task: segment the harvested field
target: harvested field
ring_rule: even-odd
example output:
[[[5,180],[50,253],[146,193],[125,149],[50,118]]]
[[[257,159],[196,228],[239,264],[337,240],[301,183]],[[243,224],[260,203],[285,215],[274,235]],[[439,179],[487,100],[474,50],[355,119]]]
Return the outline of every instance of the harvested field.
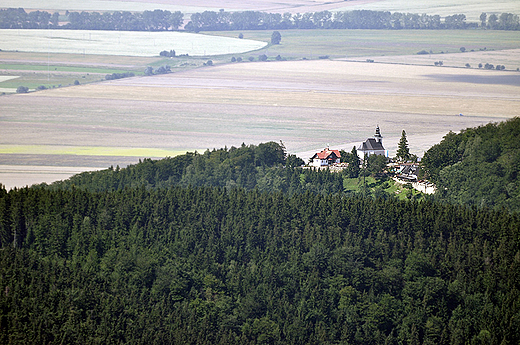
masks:
[[[407,64],[416,65],[423,65],[432,66],[437,61],[442,61],[444,67],[456,67],[467,68],[465,64],[469,64],[471,68],[478,68],[479,64],[485,65],[487,63],[495,65],[504,65],[506,69],[516,71],[520,66],[520,49],[508,49],[496,51],[469,51],[462,53],[441,54],[409,55],[381,56],[375,56],[375,55],[346,59],[350,61],[366,61],[366,59],[371,59],[379,63]]]
[[[407,131],[411,152],[420,155],[448,132],[517,116],[520,108],[520,74],[516,72],[363,63],[355,62],[317,60],[309,61],[229,64],[159,76],[127,78],[95,85],[84,85],[29,94],[0,97],[2,111],[0,137],[4,159],[11,154],[62,154],[70,163],[75,157],[88,166],[89,148],[102,154],[111,148],[159,150],[147,152],[181,152],[259,143],[271,140],[283,140],[289,152],[298,154],[307,161],[313,151],[326,146],[348,150],[373,134],[376,125],[381,126],[385,147],[394,155],[402,129]],[[136,157],[152,156],[135,150]],[[70,151],[56,151],[60,145]],[[18,152],[19,147],[30,148]],[[78,157],[77,152],[87,153]]]
[[[99,30],[22,30],[0,29],[0,35],[2,39],[2,49],[12,51],[63,53],[76,54],[116,55],[135,56],[158,56],[161,51],[174,49],[178,54],[188,54],[192,56],[206,56],[246,52],[259,49],[267,45],[267,43],[245,39],[208,36],[199,34],[180,32],[103,31]]]

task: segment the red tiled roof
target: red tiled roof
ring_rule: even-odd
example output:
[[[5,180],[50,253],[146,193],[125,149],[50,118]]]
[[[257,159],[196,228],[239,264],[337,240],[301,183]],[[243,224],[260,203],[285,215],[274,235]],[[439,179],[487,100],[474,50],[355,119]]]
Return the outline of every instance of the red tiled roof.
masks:
[[[329,158],[333,153],[336,157],[337,158],[341,158],[341,154],[340,154],[339,150],[334,150],[324,149],[324,150],[320,152],[315,154],[313,158],[316,157],[319,159],[329,159]]]

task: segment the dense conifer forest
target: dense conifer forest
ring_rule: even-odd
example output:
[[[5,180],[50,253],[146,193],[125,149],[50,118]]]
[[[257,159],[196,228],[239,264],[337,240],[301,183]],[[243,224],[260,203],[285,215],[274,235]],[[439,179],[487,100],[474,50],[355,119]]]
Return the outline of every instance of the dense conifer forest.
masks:
[[[188,154],[157,161],[147,160],[132,166],[82,174],[60,183],[10,190],[0,189],[0,344],[56,343],[209,344],[520,344],[520,214],[504,208],[452,203],[444,193],[441,202],[432,198],[401,200],[386,194],[347,193],[343,191],[344,174],[293,168],[301,163],[295,156],[286,157],[283,146],[274,142]],[[449,135],[427,153],[428,173],[439,181],[450,167],[463,164],[476,150],[466,152],[470,146],[484,147],[489,138],[496,138],[500,151],[494,159],[504,165],[501,153],[518,158],[518,151],[507,145],[516,134],[518,118],[505,123],[489,125]],[[442,154],[447,143],[463,151],[461,157]]]
[[[520,119],[518,117],[499,124],[493,123],[475,128],[469,128],[458,134],[449,132],[440,143],[434,146],[427,151],[422,162],[432,181],[436,183],[439,191],[436,195],[437,199],[460,204],[506,208],[513,211],[520,212]]]

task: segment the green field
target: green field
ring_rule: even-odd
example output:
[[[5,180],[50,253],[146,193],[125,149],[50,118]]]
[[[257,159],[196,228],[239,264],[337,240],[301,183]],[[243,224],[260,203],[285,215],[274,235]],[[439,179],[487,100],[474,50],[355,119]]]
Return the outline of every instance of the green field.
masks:
[[[465,47],[467,51],[484,49],[488,50],[499,50],[520,48],[519,33],[514,31],[468,30],[285,30],[281,32],[282,40],[280,45],[270,46],[260,51],[271,57],[280,56],[290,59],[317,59],[321,56],[328,56],[332,58],[348,58],[374,55],[378,56],[399,55],[413,55],[422,50],[431,51],[435,54],[454,53],[460,52],[460,47]],[[242,31],[245,38],[262,41],[269,41],[272,32],[260,31]],[[230,37],[236,37],[240,32],[231,31],[229,32],[204,32],[208,35],[224,35]],[[258,56],[258,54],[240,54],[244,56]]]

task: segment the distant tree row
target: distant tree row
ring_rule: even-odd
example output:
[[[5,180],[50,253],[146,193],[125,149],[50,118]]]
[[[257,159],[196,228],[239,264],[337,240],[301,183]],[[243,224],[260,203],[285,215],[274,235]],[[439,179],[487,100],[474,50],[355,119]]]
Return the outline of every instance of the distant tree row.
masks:
[[[467,23],[465,14],[456,14],[442,18],[438,15],[420,14],[382,11],[360,10],[341,12],[333,12],[327,11],[291,14],[268,13],[257,11],[231,12],[220,10],[192,14],[184,29],[190,31],[253,30],[317,29],[462,29],[482,27],[488,29],[511,30],[520,30],[520,24],[518,15],[510,13],[503,13],[499,15],[482,13],[480,17],[480,22]],[[64,18],[57,12],[52,14],[44,11],[25,12],[23,8],[11,8],[0,11],[0,28],[7,29],[56,29],[145,31],[155,31],[176,30],[182,28],[184,16],[180,11],[172,12],[163,10],[145,11],[141,13],[123,12],[66,12]]]
[[[106,12],[102,13],[96,12],[66,12],[66,18],[60,19],[60,14],[56,12],[52,14],[44,11],[38,11],[26,13],[24,9],[20,8],[8,8],[10,9],[0,10],[0,28],[5,29],[64,29],[87,30],[110,30],[133,31],[156,31],[177,30],[183,23],[183,15],[180,11],[174,12],[159,10],[149,11],[145,11],[141,13],[123,12]],[[67,23],[60,26],[60,21]]]
[[[479,23],[467,23],[465,14],[457,14],[444,17],[437,15],[418,14],[382,11],[356,10],[355,11],[337,12],[326,11],[300,14],[283,13],[284,14],[249,11],[243,12],[207,11],[191,14],[191,21],[186,24],[185,29],[191,31],[250,30],[267,30],[304,29],[466,29],[479,27]],[[500,16],[491,15],[488,22],[483,27],[491,29],[520,30],[519,16],[509,13],[504,13]]]
[[[124,72],[122,73],[117,73],[107,74],[105,77],[106,80],[112,80],[124,78],[131,77],[135,76],[135,74],[131,72]]]

